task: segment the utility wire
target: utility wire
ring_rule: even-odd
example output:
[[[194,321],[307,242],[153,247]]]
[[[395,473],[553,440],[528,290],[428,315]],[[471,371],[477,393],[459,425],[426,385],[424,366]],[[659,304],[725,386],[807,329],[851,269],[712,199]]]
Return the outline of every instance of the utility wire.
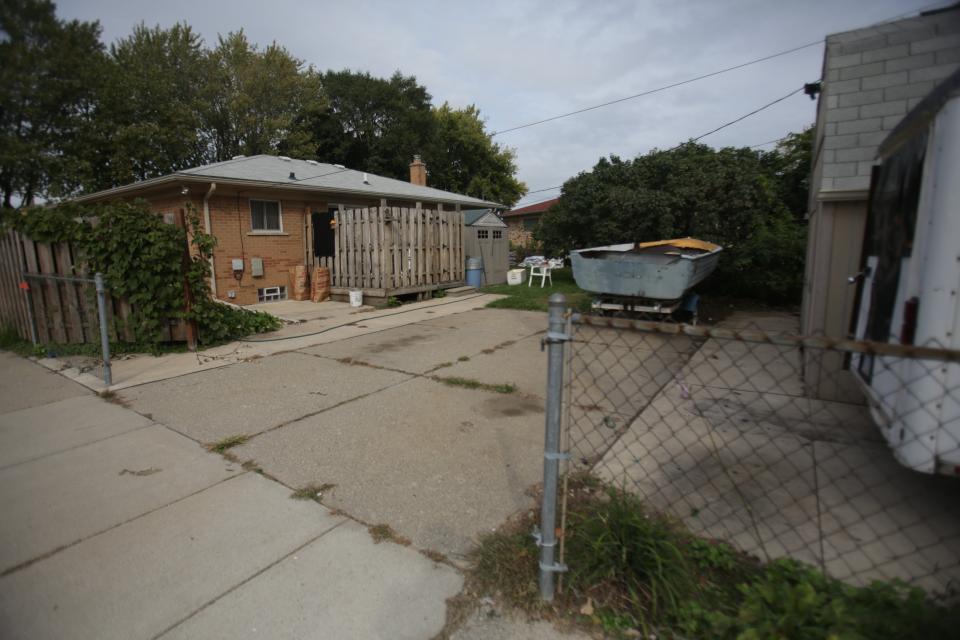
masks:
[[[816,41],[786,50],[715,71],[632,95],[558,115],[516,126],[491,133],[491,137],[545,123],[620,103],[656,93],[742,68],[821,44],[825,41],[821,39]]]
[[[787,99],[804,90],[803,86],[756,109],[709,131],[703,134],[689,139],[666,150],[667,151],[673,151],[686,144],[697,141],[754,115]],[[562,185],[550,187],[527,192],[525,196],[531,194],[560,189]],[[781,139],[769,142],[776,142],[785,138]]]

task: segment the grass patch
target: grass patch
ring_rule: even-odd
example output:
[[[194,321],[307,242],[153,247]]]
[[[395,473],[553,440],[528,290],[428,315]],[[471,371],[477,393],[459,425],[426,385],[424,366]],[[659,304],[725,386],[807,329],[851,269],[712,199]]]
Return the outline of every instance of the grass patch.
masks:
[[[920,590],[897,581],[879,582],[859,588],[822,575],[816,568],[797,561],[781,559],[765,565],[726,544],[694,536],[679,523],[646,507],[636,496],[606,486],[586,475],[569,479],[565,561],[571,569],[563,577],[563,589],[549,607],[540,601],[538,591],[538,549],[530,536],[538,510],[530,510],[483,538],[472,552],[468,587],[480,595],[498,596],[517,607],[538,615],[576,622],[614,637],[717,638],[732,640],[760,638],[840,639],[887,638],[951,638],[960,624],[960,605],[944,606]]]
[[[230,436],[215,442],[205,445],[208,450],[214,452],[222,454],[234,447],[242,445],[249,441],[249,436],[245,435],[237,435],[233,436]]]
[[[388,524],[379,524],[369,526],[369,532],[375,544],[379,544],[386,541],[404,546],[408,546],[412,543],[409,539],[399,534]]]
[[[517,387],[511,383],[495,384],[489,384],[473,379],[454,376],[446,377],[435,376],[431,378],[448,386],[482,390],[504,394],[511,394],[517,392]]]
[[[501,284],[484,287],[481,292],[504,295],[508,297],[488,303],[487,308],[514,309],[532,311],[548,311],[548,298],[554,293],[563,293],[566,297],[568,306],[580,311],[589,311],[591,302],[595,295],[579,288],[573,280],[572,271],[569,267],[552,271],[553,286],[545,286],[541,289],[538,282],[528,287],[526,282],[521,285],[513,285]]]
[[[321,484],[309,484],[294,491],[290,496],[292,499],[303,500],[311,500],[320,502],[324,493],[336,487],[336,484],[326,483]]]

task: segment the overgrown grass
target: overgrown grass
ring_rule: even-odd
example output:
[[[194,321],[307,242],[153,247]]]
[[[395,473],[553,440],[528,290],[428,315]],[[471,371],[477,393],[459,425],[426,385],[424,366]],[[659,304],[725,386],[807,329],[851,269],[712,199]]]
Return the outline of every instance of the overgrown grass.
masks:
[[[205,447],[210,451],[223,454],[230,449],[244,444],[250,440],[249,436],[245,435],[234,435],[222,439],[216,442],[208,443]]]
[[[483,287],[482,292],[504,295],[509,297],[488,303],[487,307],[492,308],[515,309],[533,311],[548,311],[548,298],[554,293],[563,293],[566,297],[568,306],[581,311],[588,311],[594,295],[579,288],[574,281],[571,269],[569,267],[552,271],[553,286],[547,285],[541,288],[536,280],[531,287],[525,282],[521,285],[514,285],[502,284]]]
[[[570,569],[552,606],[543,605],[538,596],[538,550],[531,537],[536,511],[532,510],[483,538],[471,555],[470,588],[481,595],[499,596],[525,611],[577,621],[616,637],[713,638],[736,640],[767,638],[830,639],[895,638],[952,638],[960,624],[960,606],[947,607],[933,601],[924,592],[900,582],[877,582],[865,587],[855,587],[823,575],[816,568],[794,560],[781,559],[764,565],[721,542],[697,538],[676,522],[647,508],[635,495],[604,486],[592,478],[570,478],[564,560]]]
[[[505,394],[511,394],[517,392],[517,387],[511,383],[492,384],[484,383],[478,380],[454,376],[448,377],[435,376],[431,379],[449,386],[482,390]]]

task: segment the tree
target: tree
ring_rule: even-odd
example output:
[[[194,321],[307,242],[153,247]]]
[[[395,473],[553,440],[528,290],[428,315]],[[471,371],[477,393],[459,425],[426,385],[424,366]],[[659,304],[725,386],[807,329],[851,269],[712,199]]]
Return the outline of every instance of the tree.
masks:
[[[712,289],[731,295],[757,297],[771,301],[791,301],[799,294],[803,269],[804,230],[783,202],[778,175],[762,161],[762,155],[747,148],[715,150],[702,144],[688,143],[669,151],[656,150],[630,161],[614,157],[601,159],[592,171],[582,173],[564,184],[559,202],[544,217],[536,236],[553,252],[606,244],[691,236],[718,243],[724,247],[717,272],[707,283]]]
[[[762,155],[763,164],[778,177],[777,183],[781,198],[788,209],[799,220],[804,220],[808,211],[809,183],[812,166],[812,153],[814,125],[799,133],[791,133],[781,140],[773,151]]]
[[[275,153],[304,158],[314,158],[317,154],[311,131],[312,120],[325,103],[317,73],[274,42],[262,51],[248,41],[242,30],[220,38],[218,46],[209,56],[209,77],[205,95],[208,106],[204,118],[204,131],[210,143],[210,161],[226,160],[238,154],[248,155]]]
[[[131,36],[119,40],[110,47],[109,64],[97,122],[99,133],[97,156],[98,172],[93,188],[106,188],[162,175],[202,163],[205,156],[205,142],[198,134],[203,107],[202,90],[205,79],[204,51],[201,38],[187,24],[177,24],[167,30],[157,27],[149,28],[142,24],[135,27]]]
[[[0,9],[0,81],[0,176],[3,207],[12,207],[15,201],[29,206],[38,197],[56,196],[71,192],[84,180],[85,166],[79,143],[89,139],[88,129],[92,115],[96,109],[96,97],[103,64],[103,48],[99,41],[100,28],[97,22],[61,21],[56,18],[53,3],[41,0],[5,0]]]
[[[446,103],[433,111],[435,126],[433,137],[423,155],[428,168],[430,186],[489,200],[511,206],[526,192],[526,186],[515,178],[517,169],[514,150],[497,145],[486,132],[479,110],[473,104],[464,109],[454,109]]]
[[[329,103],[327,109],[313,117],[313,131],[317,157],[328,162],[343,164],[349,167],[403,180],[409,179],[409,166],[414,154],[423,153],[432,136],[435,124],[430,101],[431,97],[426,88],[418,84],[413,76],[406,77],[397,71],[390,79],[374,78],[370,74],[345,70],[325,72],[322,77],[322,83]]]

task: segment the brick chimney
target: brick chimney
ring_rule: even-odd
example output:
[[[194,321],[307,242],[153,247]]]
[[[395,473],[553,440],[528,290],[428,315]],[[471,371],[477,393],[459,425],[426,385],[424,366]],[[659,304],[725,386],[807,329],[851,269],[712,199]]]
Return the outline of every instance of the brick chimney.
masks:
[[[410,183],[422,186],[426,186],[427,171],[426,170],[426,164],[422,162],[420,155],[418,153],[410,164]]]

